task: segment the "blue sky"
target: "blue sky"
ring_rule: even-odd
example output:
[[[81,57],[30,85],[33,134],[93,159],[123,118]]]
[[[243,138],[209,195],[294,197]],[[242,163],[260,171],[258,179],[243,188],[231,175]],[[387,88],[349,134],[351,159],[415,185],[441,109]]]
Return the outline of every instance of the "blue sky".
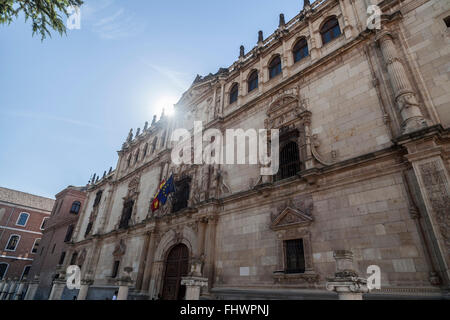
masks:
[[[232,64],[237,59],[241,43],[249,50],[256,44],[258,30],[263,30],[266,37],[278,27],[278,13],[284,13],[287,21],[296,15],[303,6],[303,0],[259,0],[195,1],[171,0],[159,1],[137,0],[86,0],[81,10],[81,30],[68,30],[67,36],[53,35],[42,42],[39,36],[32,37],[31,25],[21,17],[10,25],[0,25],[0,186],[49,197],[53,196],[68,185],[85,185],[93,173],[101,174],[110,167],[116,167],[117,153],[131,128],[141,127],[165,106],[173,104],[190,85],[197,74],[205,75]]]

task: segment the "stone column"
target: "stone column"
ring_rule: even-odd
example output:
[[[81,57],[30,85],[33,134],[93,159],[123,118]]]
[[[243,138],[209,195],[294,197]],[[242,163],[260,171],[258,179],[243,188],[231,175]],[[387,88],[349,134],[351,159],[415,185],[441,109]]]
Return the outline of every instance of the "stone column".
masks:
[[[35,295],[39,286],[39,277],[36,275],[34,279],[29,285],[28,289],[24,298],[24,300],[34,300]]]
[[[204,255],[205,245],[206,227],[208,222],[207,218],[202,218],[197,222],[198,224],[198,238],[199,240],[198,244],[199,246],[198,251],[200,256]]]
[[[146,260],[148,252],[148,250],[151,238],[151,234],[152,233],[148,232],[145,234],[144,245],[141,252],[141,256],[136,282],[136,291],[140,291],[142,288],[144,275],[146,264]]]
[[[66,285],[66,283],[65,279],[57,279],[53,281],[53,284],[50,295],[48,300],[61,300],[64,289]]]
[[[206,278],[200,277],[191,276],[187,277],[183,277],[181,283],[181,285],[185,285],[186,287],[186,293],[185,300],[199,300],[200,298],[200,292],[202,287],[208,287],[208,279]]]
[[[155,261],[153,262],[152,271],[152,277],[150,283],[150,288],[149,290],[150,294],[150,298],[157,298],[160,293],[161,293],[162,289],[161,287],[164,268],[164,261]]]
[[[26,283],[26,278],[25,278],[21,280],[19,284],[18,289],[15,296],[14,295],[14,300],[23,300],[24,296],[24,291]]]
[[[319,51],[316,38],[316,34],[313,28],[312,24],[312,20],[308,18],[308,25],[310,36],[310,47],[311,45],[310,52],[311,60],[315,60],[319,58]]]
[[[209,216],[206,231],[205,240],[204,267],[203,271],[203,275],[207,277],[211,286],[214,280],[214,257],[215,253],[216,233],[216,228],[218,217],[214,216]]]
[[[91,280],[82,280],[81,283],[81,285],[78,296],[77,295],[77,300],[86,300],[87,295],[89,290],[90,285],[92,285],[93,281]]]
[[[141,290],[141,293],[146,294],[147,294],[149,290],[150,280],[152,272],[153,260],[154,250],[156,235],[155,231],[152,231],[150,235],[150,239],[147,252],[146,253],[146,258],[144,267],[144,271]]]
[[[221,98],[220,103],[220,116],[223,116],[224,111],[225,99],[225,82],[224,80],[220,80],[221,90],[221,95],[220,93]]]
[[[353,254],[351,251],[343,250],[334,251],[334,257],[336,261],[336,272],[334,278],[328,278],[326,285],[327,290],[336,292],[338,294],[339,300],[362,300],[363,298],[362,294],[368,292],[367,284],[367,280],[359,277],[353,266]]]
[[[429,126],[420,109],[416,94],[412,88],[405,69],[394,42],[394,37],[390,32],[383,30],[376,38],[381,50],[385,64],[386,64],[391,84],[393,88],[396,106],[402,121],[401,127],[403,133],[409,133]]]
[[[344,27],[343,29],[346,39],[348,39],[352,37],[352,27],[349,21],[348,16],[346,5],[344,0],[339,0],[339,3],[343,18],[344,22]]]
[[[305,141],[303,142],[302,140],[303,138],[300,133],[298,144],[299,148],[301,147],[303,143],[305,143],[305,150],[306,154],[305,169],[311,169],[315,167],[317,167],[316,166],[312,152],[311,141],[311,112],[309,111],[304,111],[299,115],[303,118],[303,122],[305,133]]]

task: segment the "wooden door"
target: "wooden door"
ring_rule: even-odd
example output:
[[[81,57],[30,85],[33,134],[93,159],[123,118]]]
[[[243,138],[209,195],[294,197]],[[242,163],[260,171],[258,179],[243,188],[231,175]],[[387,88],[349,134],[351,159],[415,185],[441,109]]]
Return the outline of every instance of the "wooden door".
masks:
[[[163,289],[162,300],[182,300],[185,295],[185,286],[181,286],[181,278],[187,275],[188,271],[188,265],[189,255],[187,247],[183,244],[179,244],[171,249],[167,258],[165,266],[164,284]]]

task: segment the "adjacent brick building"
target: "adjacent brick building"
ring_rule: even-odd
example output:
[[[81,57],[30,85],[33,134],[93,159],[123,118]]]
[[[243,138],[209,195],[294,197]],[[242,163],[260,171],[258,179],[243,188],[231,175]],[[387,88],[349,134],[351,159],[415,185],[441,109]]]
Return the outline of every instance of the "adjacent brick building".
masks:
[[[86,187],[79,187],[69,186],[55,196],[56,200],[50,219],[48,220],[42,237],[40,254],[34,259],[30,273],[30,278],[34,279],[36,275],[39,276],[39,284],[34,298],[38,300],[47,299],[51,291],[52,284],[59,265],[63,264],[67,256],[67,244],[71,239],[72,232],[78,220],[78,215],[84,204],[86,196]]]
[[[41,252],[41,247],[40,243],[42,236],[42,232],[46,222],[50,215],[54,203],[53,199],[38,196],[18,191],[0,187],[0,280],[5,279],[10,279],[21,278],[28,275],[33,261]]]

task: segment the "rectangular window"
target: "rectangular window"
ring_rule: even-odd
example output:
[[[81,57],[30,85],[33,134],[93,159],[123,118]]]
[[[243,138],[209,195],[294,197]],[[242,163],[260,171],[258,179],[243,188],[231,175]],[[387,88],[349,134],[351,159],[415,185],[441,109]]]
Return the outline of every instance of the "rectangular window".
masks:
[[[37,253],[38,251],[39,245],[41,240],[42,239],[38,238],[37,239],[36,238],[31,252],[33,253]]]
[[[100,202],[102,197],[102,192],[104,191],[98,191],[95,198],[93,206],[94,208],[98,206]]]
[[[305,259],[304,254],[303,239],[297,239],[295,240],[289,240],[285,241],[286,268],[285,273],[305,273]]]
[[[133,209],[134,201],[130,200],[132,201],[129,201],[125,202],[123,210],[121,219],[119,224],[119,228],[126,228],[129,226],[129,222],[131,218]]]
[[[69,227],[68,227],[64,241],[65,242],[69,242],[72,238],[73,231],[74,229],[74,225],[69,225]]]
[[[114,278],[116,278],[117,277],[120,263],[120,261],[114,261],[114,263],[111,277]]]
[[[65,258],[66,252],[62,252],[59,260],[58,265],[63,265]]]
[[[75,251],[72,255],[72,257],[70,263],[71,265],[75,265],[77,261],[78,257],[78,253],[76,252]]]
[[[93,224],[93,222],[89,222],[86,228],[85,234],[85,238],[88,236],[92,228]]]
[[[173,203],[172,212],[174,213],[179,211],[188,207],[188,203],[190,192],[190,178],[188,177],[176,182],[175,183],[175,192],[173,198]]]

